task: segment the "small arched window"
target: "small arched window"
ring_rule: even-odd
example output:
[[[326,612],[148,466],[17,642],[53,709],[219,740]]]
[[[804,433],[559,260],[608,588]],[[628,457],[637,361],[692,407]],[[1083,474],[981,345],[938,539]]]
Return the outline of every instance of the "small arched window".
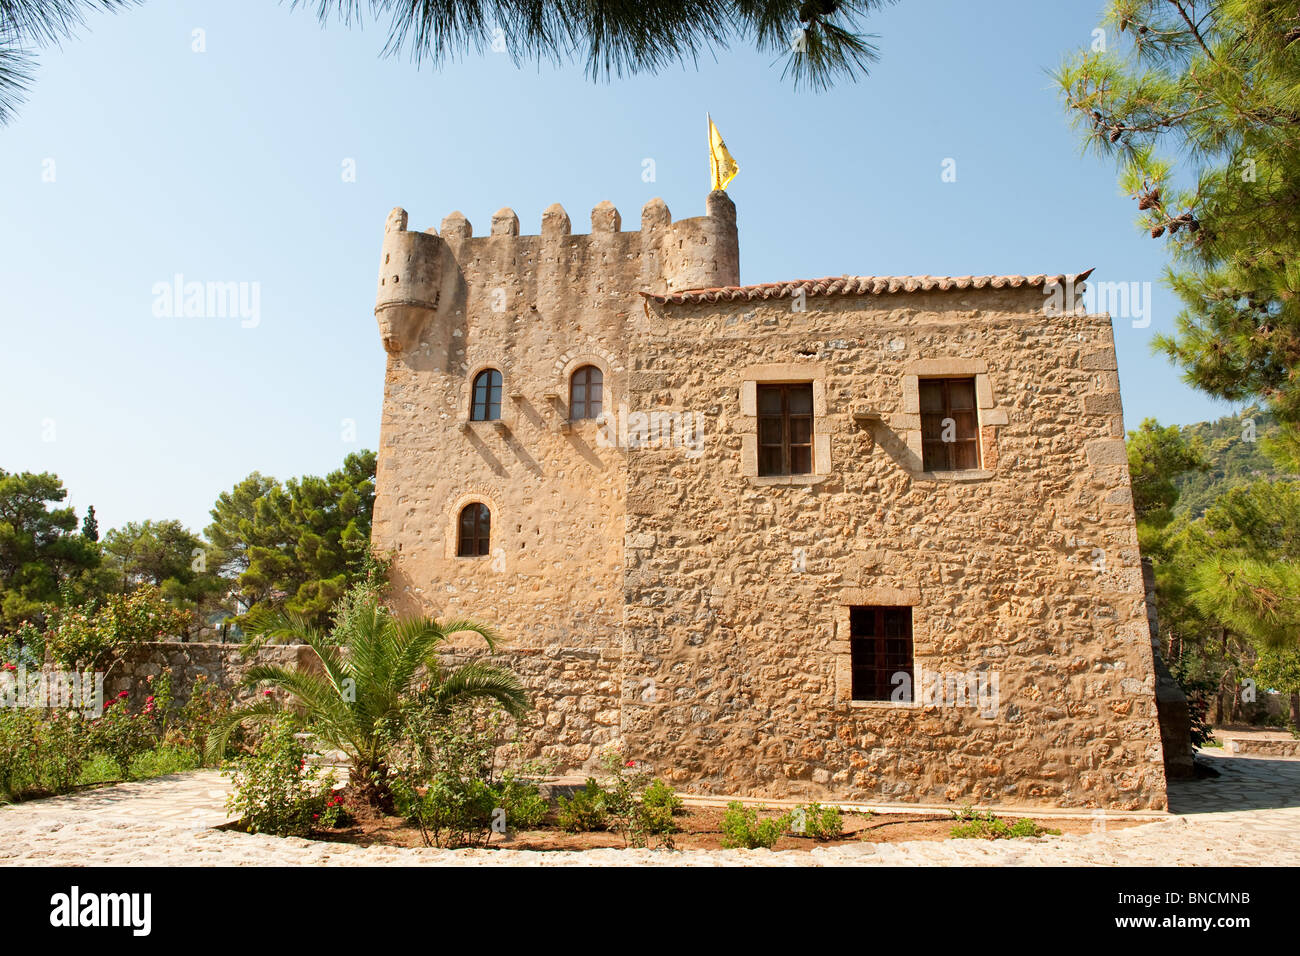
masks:
[[[603,373],[597,366],[587,365],[576,370],[572,375],[570,393],[570,420],[594,419],[602,415],[603,389]]]
[[[459,517],[457,557],[461,557],[490,555],[490,511],[486,504],[475,502],[464,507],[461,511]]]
[[[476,376],[473,384],[471,413],[470,418],[474,421],[494,421],[500,418],[502,379],[501,373],[495,369],[485,369]]]

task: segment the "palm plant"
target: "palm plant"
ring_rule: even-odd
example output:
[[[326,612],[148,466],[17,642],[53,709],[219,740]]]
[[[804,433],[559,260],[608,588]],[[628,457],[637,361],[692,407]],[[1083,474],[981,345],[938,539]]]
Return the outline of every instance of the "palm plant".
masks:
[[[216,728],[209,745],[209,757],[220,759],[234,727],[285,717],[325,748],[342,751],[350,762],[350,786],[363,802],[384,811],[392,808],[387,759],[391,745],[401,737],[410,715],[417,709],[445,716],[457,704],[479,700],[494,701],[513,716],[521,716],[528,708],[527,695],[515,674],[506,669],[475,661],[452,669],[444,666],[438,654],[451,634],[474,631],[494,650],[496,637],[488,627],[468,620],[453,620],[441,625],[425,615],[399,619],[374,601],[356,610],[341,637],[342,643],[301,617],[281,614],[263,616],[257,626],[267,638],[298,641],[310,647],[320,662],[320,671],[262,664],[251,668],[245,676],[246,685],[283,690],[295,703],[288,712],[273,700],[263,699],[233,713]]]

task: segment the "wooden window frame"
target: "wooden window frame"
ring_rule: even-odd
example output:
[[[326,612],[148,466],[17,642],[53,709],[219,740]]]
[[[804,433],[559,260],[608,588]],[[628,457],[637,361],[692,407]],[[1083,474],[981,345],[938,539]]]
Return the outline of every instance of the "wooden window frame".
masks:
[[[503,375],[497,368],[484,368],[476,374],[471,385],[469,421],[500,421],[501,400],[503,388]],[[483,393],[480,401],[480,387]],[[495,385],[492,377],[495,376]]]
[[[491,508],[484,502],[472,501],[462,506],[457,515],[457,557],[481,557],[491,555]],[[465,533],[465,514],[473,508],[474,512],[470,537],[467,539]]]
[[[603,413],[604,383],[604,372],[599,366],[587,363],[574,370],[569,379],[569,421],[593,420],[599,418]],[[575,386],[580,384],[584,387],[584,397],[580,402],[574,398]],[[593,386],[600,390],[600,397],[593,400],[591,396]],[[583,376],[583,381],[579,384],[579,376]]]
[[[849,633],[850,699],[854,702],[889,703],[898,685],[893,682],[894,674],[907,673],[910,695],[902,703],[911,703],[914,698],[915,668],[914,607],[907,605],[856,605],[848,607]],[[890,636],[887,620],[891,614],[903,622],[902,634]],[[891,652],[888,641],[903,641],[902,653]]]
[[[758,477],[774,477],[814,474],[816,465],[815,410],[813,383],[809,382],[758,383],[755,390],[758,466]],[[790,394],[793,389],[807,390],[809,412],[796,414],[790,411]],[[762,442],[764,421],[780,421],[780,443]],[[764,395],[778,392],[781,397],[781,412],[777,415],[762,413]],[[791,440],[791,423],[795,420],[807,420],[808,441],[796,443]],[[781,453],[781,470],[772,470],[764,467],[765,458],[764,449],[780,447]],[[795,448],[806,455],[807,467],[793,471],[792,461]]]
[[[948,472],[977,471],[981,469],[980,414],[979,392],[975,375],[961,376],[929,377],[920,378],[917,383],[921,433],[922,469],[926,472]],[[955,414],[969,415],[973,423],[968,433],[961,433],[951,442],[925,437],[927,421],[939,420],[940,432],[943,427],[942,422],[951,419],[955,427],[959,420]],[[939,386],[942,394],[942,410],[938,412],[925,412],[920,395],[926,388]],[[971,407],[954,409],[951,391],[954,384],[970,387]],[[969,448],[973,456],[973,464],[962,466],[957,465],[958,448]]]

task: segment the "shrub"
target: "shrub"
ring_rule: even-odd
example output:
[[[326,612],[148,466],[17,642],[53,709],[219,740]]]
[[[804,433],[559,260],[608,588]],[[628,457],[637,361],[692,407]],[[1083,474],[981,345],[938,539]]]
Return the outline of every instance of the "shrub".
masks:
[[[678,831],[672,815],[683,804],[663,781],[652,782],[651,775],[644,765],[634,760],[628,760],[615,748],[602,753],[601,760],[607,779],[603,785],[604,809],[607,813],[606,828],[619,832],[628,846],[646,847],[654,837],[658,845],[672,847],[671,834]]]
[[[765,848],[770,849],[779,839],[786,828],[788,819],[785,815],[760,820],[756,809],[745,806],[736,800],[729,803],[721,825],[722,832],[721,845],[725,848],[743,848],[748,849]]]
[[[46,711],[24,708],[0,708],[0,800],[8,802],[67,792],[78,783],[84,765],[91,755],[84,719],[78,712]]]
[[[13,708],[0,708],[0,802],[8,802],[21,799],[23,792],[29,785],[31,766],[31,753],[33,749],[35,732],[29,712]]]
[[[153,748],[157,744],[155,711],[151,699],[145,706],[146,710],[134,714],[129,711],[127,691],[122,691],[116,699],[105,700],[102,714],[90,722],[90,732],[89,749],[110,758],[117,767],[119,778],[125,779],[129,774],[132,761],[139,755]]]
[[[506,716],[488,705],[463,704],[446,711],[440,707],[426,707],[407,713],[401,744],[394,748],[391,772],[397,809],[419,826],[426,845],[443,847],[486,846],[494,833],[537,826],[550,809],[537,786],[525,778],[545,772],[541,767],[515,766],[506,760],[504,769],[498,769],[499,757],[511,747],[502,743]]]
[[[950,837],[956,839],[970,838],[991,839],[1006,839],[1060,834],[1059,830],[1042,828],[1029,818],[1020,818],[1013,824],[1009,824],[992,813],[975,811],[972,807],[968,806],[953,812],[953,819],[958,822],[950,829]]]
[[[839,839],[843,836],[843,818],[841,810],[834,806],[823,806],[817,803],[796,807],[789,815],[791,833],[820,841],[827,841]]]
[[[646,789],[642,797],[642,805],[655,810],[666,810],[669,815],[674,815],[683,811],[683,801],[670,786],[660,779],[656,778]]]
[[[559,797],[556,817],[558,825],[567,832],[587,832],[603,830],[607,828],[609,814],[606,805],[608,797],[603,787],[593,778],[589,776],[583,789],[576,792],[571,798]]]
[[[484,782],[475,778],[461,779],[445,774],[439,774],[432,779],[422,794],[416,794],[404,802],[407,815],[419,826],[426,845],[451,848],[469,846],[486,845],[492,832],[493,812],[496,807],[495,796]]]
[[[502,781],[496,788],[497,804],[505,810],[505,822],[508,827],[521,830],[534,829],[541,825],[550,810],[549,802],[542,796],[538,786],[511,773],[507,772],[502,775]]]
[[[345,828],[352,825],[354,821],[353,815],[346,807],[343,794],[334,790],[331,785],[327,791],[316,817],[316,821],[321,826],[333,829]]]
[[[114,654],[135,644],[185,632],[194,623],[191,612],[178,609],[165,600],[157,587],[144,585],[129,594],[109,596],[102,604],[94,600],[78,606],[51,607],[43,637],[45,648],[57,663],[66,668],[81,666],[94,671]]]
[[[251,754],[236,758],[225,772],[233,781],[233,790],[227,801],[227,809],[238,816],[250,832],[280,835],[305,835],[310,832],[314,816],[319,814],[323,801],[314,786],[316,770],[307,764],[307,753],[288,722],[280,721],[270,726]]]
[[[0,633],[0,665],[8,665],[14,667],[20,664],[30,670],[40,668],[45,652],[45,638],[43,633],[33,622],[27,621],[18,625],[12,632]]]
[[[139,712],[131,713],[126,692],[106,702],[100,716],[91,718],[79,711],[0,706],[0,800],[12,801],[67,792],[76,786],[145,778],[190,770],[199,765],[199,750],[185,743],[198,733],[189,722],[193,719],[204,725],[199,704],[189,714],[183,709],[173,720],[173,726],[160,738],[170,694],[170,679],[164,675],[151,684],[152,694]]]
[[[164,741],[169,745],[190,750],[195,753],[199,766],[215,763],[208,756],[208,742],[217,724],[227,721],[233,708],[231,696],[226,692],[216,687],[203,675],[197,675],[187,702],[177,711],[175,718],[164,733]],[[238,728],[233,733],[241,733]]]

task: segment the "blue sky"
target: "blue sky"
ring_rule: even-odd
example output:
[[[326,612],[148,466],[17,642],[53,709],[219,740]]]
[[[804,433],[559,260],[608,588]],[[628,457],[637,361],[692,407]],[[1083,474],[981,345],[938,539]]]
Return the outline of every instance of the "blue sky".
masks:
[[[1177,303],[1159,284],[1163,248],[1134,229],[1135,205],[1118,191],[1110,164],[1081,154],[1049,75],[1067,51],[1090,44],[1102,2],[906,0],[872,19],[883,59],[868,79],[821,94],[795,93],[771,59],[740,44],[692,67],[594,85],[577,65],[516,68],[507,56],[488,52],[436,69],[378,55],[386,37],[378,26],[321,28],[310,13],[268,0],[152,0],[139,10],[94,18],[89,31],[40,57],[39,76],[18,121],[0,134],[0,468],[58,472],[79,511],[94,503],[104,529],[132,520],[178,518],[199,531],[216,496],[255,469],[282,478],[332,470],[348,451],[377,447],[384,358],[372,312],[381,235],[388,210],[401,204],[420,230],[459,208],[483,235],[496,208],[513,206],[525,232],[538,232],[544,207],[562,202],[578,231],[587,231],[591,206],[609,198],[634,230],[644,201],[662,195],[676,217],[702,214],[708,183],[704,112],[710,111],[741,167],[729,191],[739,209],[742,283],[850,274],[1057,273],[1097,267],[1096,279],[1154,284],[1150,328],[1115,321],[1127,426],[1148,416],[1184,424],[1229,411],[1182,384],[1177,370],[1149,352],[1150,335],[1170,328]],[[258,283],[258,320],[156,316],[154,288],[180,274],[188,281]],[[942,181],[943,162],[955,159],[956,182]],[[643,181],[644,159],[654,160],[655,182]]]

